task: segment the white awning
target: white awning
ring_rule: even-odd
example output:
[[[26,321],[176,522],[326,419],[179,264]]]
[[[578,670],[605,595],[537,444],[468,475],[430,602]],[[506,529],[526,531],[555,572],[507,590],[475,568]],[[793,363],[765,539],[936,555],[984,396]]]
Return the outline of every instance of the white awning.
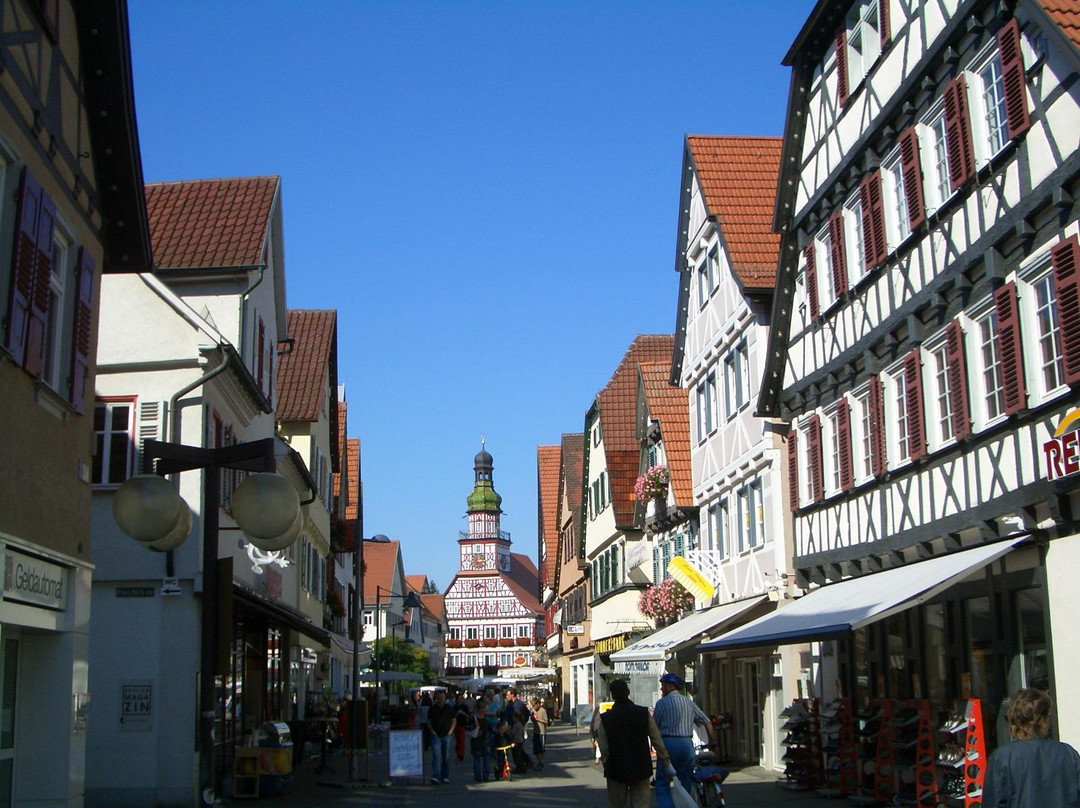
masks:
[[[734,647],[779,645],[835,635],[859,628],[930,600],[952,585],[1007,553],[1026,536],[987,544],[824,586],[809,593],[791,604],[699,646],[700,651],[709,651]]]
[[[649,636],[610,655],[611,662],[620,662],[664,660],[668,653],[700,640],[702,636],[718,629],[723,625],[732,621],[764,600],[764,596],[760,596],[716,606],[697,612],[655,632]]]
[[[346,636],[330,632],[329,652],[343,667],[349,667],[352,663],[353,644],[351,639]],[[365,668],[370,665],[371,653],[371,647],[365,644],[361,644],[358,649],[358,667]]]

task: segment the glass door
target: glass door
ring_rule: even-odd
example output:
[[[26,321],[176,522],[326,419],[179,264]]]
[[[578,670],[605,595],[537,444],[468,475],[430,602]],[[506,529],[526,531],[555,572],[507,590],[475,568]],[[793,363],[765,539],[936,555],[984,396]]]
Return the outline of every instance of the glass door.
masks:
[[[12,804],[13,769],[15,753],[16,708],[16,692],[18,665],[19,639],[5,632],[2,663],[0,663],[0,808],[9,808]]]
[[[736,717],[737,735],[736,740],[738,759],[760,766],[762,758],[762,703],[760,665],[760,660],[756,658],[745,658],[736,660],[735,682],[736,688]]]

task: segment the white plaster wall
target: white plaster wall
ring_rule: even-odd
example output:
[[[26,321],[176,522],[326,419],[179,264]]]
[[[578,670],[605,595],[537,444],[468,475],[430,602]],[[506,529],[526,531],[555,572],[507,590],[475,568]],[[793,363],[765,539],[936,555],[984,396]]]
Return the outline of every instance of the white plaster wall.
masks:
[[[1049,543],[1045,561],[1047,584],[1048,605],[1051,618],[1051,636],[1054,670],[1054,697],[1057,703],[1057,728],[1061,740],[1080,749],[1080,688],[1076,687],[1076,672],[1080,670],[1080,648],[1072,622],[1080,612],[1080,589],[1075,585],[1080,571],[1080,536],[1074,535],[1059,538]]]

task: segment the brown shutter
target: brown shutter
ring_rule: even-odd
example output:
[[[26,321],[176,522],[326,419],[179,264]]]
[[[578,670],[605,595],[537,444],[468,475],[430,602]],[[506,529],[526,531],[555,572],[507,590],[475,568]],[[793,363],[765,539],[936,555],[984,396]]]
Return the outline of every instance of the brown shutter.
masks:
[[[953,320],[945,328],[947,374],[953,436],[959,441],[969,436],[971,432],[971,424],[968,403],[966,365],[963,342],[963,332],[959,322]]]
[[[837,84],[837,90],[838,100],[841,106],[847,103],[849,96],[848,70],[846,54],[846,28],[842,27],[836,35],[835,40]]]
[[[867,269],[872,269],[881,263],[887,255],[887,241],[886,236],[880,172],[876,171],[864,178],[860,186],[860,199],[863,228],[864,256]]]
[[[75,305],[72,354],[72,367],[69,394],[69,400],[78,412],[82,413],[86,395],[86,384],[89,373],[92,327],[93,321],[93,293],[95,277],[95,263],[87,248],[81,248],[76,273],[75,287],[77,294]]]
[[[792,511],[798,510],[799,504],[798,458],[797,443],[797,431],[793,426],[789,431],[787,439],[788,443],[788,482],[790,507]]]
[[[36,260],[26,345],[26,354],[23,366],[27,372],[36,377],[44,371],[46,350],[49,338],[47,333],[52,265],[52,254],[56,212],[55,205],[46,193],[42,192],[40,209],[38,217],[36,248]]]
[[[816,320],[820,314],[820,308],[817,283],[816,264],[816,243],[812,241],[804,250],[806,266],[805,278],[807,295],[811,320]]]
[[[901,134],[899,142],[901,165],[910,228],[913,232],[925,221],[926,217],[920,154],[916,128],[913,124]]]
[[[891,25],[889,4],[891,0],[879,0],[879,10],[880,42],[882,51],[885,50],[891,39]]]
[[[811,482],[811,491],[812,501],[816,503],[824,499],[824,492],[822,438],[822,430],[820,417],[816,415],[809,419],[807,426],[807,434],[808,448],[807,452]]]
[[[850,492],[854,486],[852,458],[850,413],[850,403],[846,397],[842,397],[839,401],[837,407],[837,432],[840,484],[843,492]]]
[[[1061,343],[1065,382],[1071,386],[1080,383],[1080,240],[1074,235],[1055,246],[1051,251],[1051,260],[1054,279],[1056,299],[1059,315]]]
[[[871,450],[871,466],[874,477],[879,478],[885,476],[887,469],[886,444],[884,401],[883,385],[879,376],[875,376],[870,379],[868,400],[870,408]]]
[[[838,299],[847,291],[849,282],[846,266],[846,256],[843,213],[838,211],[829,219],[830,242],[832,270],[832,280],[834,295]]]
[[[962,73],[946,87],[944,98],[944,106],[946,129],[946,147],[948,158],[951,190],[956,190],[975,174],[969,107],[964,74]]]
[[[31,299],[33,294],[36,259],[37,229],[43,191],[28,171],[24,170],[19,196],[18,223],[12,259],[12,279],[7,317],[6,347],[17,365],[22,366],[25,362],[27,333],[31,312]]]
[[[904,359],[904,368],[906,413],[908,428],[909,456],[912,461],[917,461],[926,455],[926,439],[921,370],[922,363],[920,350],[916,348],[907,354]]]
[[[1001,356],[1002,377],[1004,397],[1004,408],[1007,415],[1013,415],[1026,409],[1026,395],[1019,316],[1017,289],[1015,282],[1009,282],[995,292],[994,299]]]
[[[1021,38],[1018,20],[1014,18],[1002,28],[998,35],[998,44],[1002,68],[1004,98],[1010,138],[1015,141],[1030,129],[1031,123],[1027,100],[1025,69],[1022,56]]]

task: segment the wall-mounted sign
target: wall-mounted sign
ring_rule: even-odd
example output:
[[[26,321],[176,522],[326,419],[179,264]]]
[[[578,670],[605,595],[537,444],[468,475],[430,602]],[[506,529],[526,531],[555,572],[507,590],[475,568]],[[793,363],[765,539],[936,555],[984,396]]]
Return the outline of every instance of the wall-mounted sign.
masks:
[[[63,611],[67,604],[67,569],[39,558],[24,554],[7,546],[5,558],[4,591],[3,596],[5,600],[11,600]]]
[[[665,663],[661,660],[641,660],[637,661],[615,661],[613,664],[615,673],[633,676],[642,676],[659,678],[665,671]]]
[[[564,627],[565,633],[569,635],[584,635],[584,626],[581,624],[571,624]]]
[[[152,685],[151,681],[126,681],[121,683],[121,703],[120,728],[127,731],[144,730],[151,729],[153,713]]]
[[[626,633],[613,636],[594,641],[594,650],[597,655],[607,655],[623,649],[626,645],[627,637]]]
[[[1043,444],[1046,479],[1051,480],[1073,475],[1080,471],[1080,408],[1068,413],[1062,418],[1051,439]]]

